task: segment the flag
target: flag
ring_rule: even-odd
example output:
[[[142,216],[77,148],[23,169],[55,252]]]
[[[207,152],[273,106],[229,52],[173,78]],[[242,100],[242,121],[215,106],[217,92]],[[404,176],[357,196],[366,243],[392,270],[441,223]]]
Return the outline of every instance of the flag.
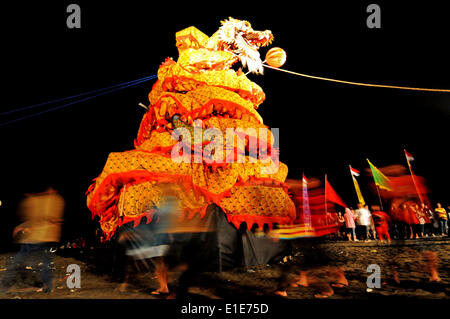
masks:
[[[421,203],[423,203],[424,202],[422,197],[421,195],[421,191],[419,190],[419,186],[418,186],[413,172],[411,167],[410,162],[414,160],[414,157],[404,149],[405,156],[407,160],[408,165],[411,175],[412,180],[414,184],[417,194]]]
[[[375,184],[380,188],[383,189],[390,191],[392,190],[390,185],[391,183],[389,179],[377,168],[367,159],[374,179]]]
[[[356,177],[360,175],[360,172],[359,171],[355,169],[350,166],[350,171],[352,175],[352,176],[356,176]]]
[[[363,205],[364,207],[365,203],[365,202],[359,187],[359,185],[355,177],[355,176],[359,176],[359,171],[353,168],[349,165],[352,178],[355,188],[356,193],[358,198],[359,203]]]
[[[303,209],[304,219],[306,227],[311,227],[311,212],[309,202],[308,190],[307,185],[307,180],[304,174],[303,175],[302,181],[303,195]]]
[[[405,149],[404,151],[405,155],[408,162],[408,163],[414,160],[414,156],[413,158],[412,154],[408,153]]]
[[[331,186],[327,179],[325,179],[325,188],[326,200],[328,200],[341,206],[345,208],[347,206],[340,197]]]
[[[303,172],[302,181],[303,183],[307,184],[308,181]]]

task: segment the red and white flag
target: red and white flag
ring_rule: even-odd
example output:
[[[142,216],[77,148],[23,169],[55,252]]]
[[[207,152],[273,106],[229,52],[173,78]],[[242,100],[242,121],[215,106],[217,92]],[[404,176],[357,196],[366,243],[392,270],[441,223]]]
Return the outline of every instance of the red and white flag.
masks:
[[[307,184],[308,182],[307,178],[305,177],[304,172],[302,178],[303,183]]]
[[[360,171],[359,171],[355,169],[350,166],[350,171],[353,177],[354,176],[358,176],[360,175]]]
[[[408,153],[405,149],[404,151],[405,155],[407,159],[409,162],[414,160],[414,156],[413,158],[412,154]]]

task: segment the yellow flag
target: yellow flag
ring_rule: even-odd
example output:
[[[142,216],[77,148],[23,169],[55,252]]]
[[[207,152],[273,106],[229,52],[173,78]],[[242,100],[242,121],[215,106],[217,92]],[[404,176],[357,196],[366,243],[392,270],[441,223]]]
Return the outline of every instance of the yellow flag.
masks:
[[[355,177],[352,174],[352,177],[355,188],[359,202],[360,203],[364,206],[365,204],[365,202],[359,187],[359,185]]]

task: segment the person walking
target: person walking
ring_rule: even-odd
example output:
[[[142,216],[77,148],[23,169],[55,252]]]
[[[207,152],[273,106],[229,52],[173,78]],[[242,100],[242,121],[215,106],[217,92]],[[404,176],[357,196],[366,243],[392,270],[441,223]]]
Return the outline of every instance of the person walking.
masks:
[[[360,230],[360,235],[363,240],[369,240],[370,219],[371,215],[369,210],[365,207],[362,206],[362,204],[358,203],[358,208],[356,211],[356,217],[357,225],[359,226]]]
[[[355,222],[356,216],[355,216],[350,208],[347,207],[345,208],[344,219],[346,230],[346,234],[349,241],[359,241],[356,237],[355,229],[356,227]]]
[[[421,204],[420,208],[418,204],[415,205],[415,206],[415,210],[417,221],[418,219],[418,224],[414,225],[416,226],[416,238],[424,238],[425,229],[426,217],[426,213]]]
[[[345,219],[341,212],[338,212],[337,215],[337,220],[339,227],[339,238],[345,238],[346,228],[345,223]]]
[[[22,268],[25,261],[36,253],[42,264],[42,277],[43,287],[38,290],[38,292],[52,292],[52,283],[53,275],[51,267],[52,258],[51,250],[60,240],[62,219],[65,206],[65,202],[63,198],[57,191],[52,188],[47,188],[45,192],[34,194],[27,194],[25,199],[19,204],[19,214],[24,222],[15,228],[13,232],[13,236],[16,242],[20,244],[20,250],[14,257],[11,265],[6,271],[3,282],[0,288],[5,292],[14,284],[15,277]]]
[[[437,203],[437,208],[436,206],[435,212],[437,216],[437,219],[439,223],[440,236],[445,236],[447,231],[447,224],[448,218],[446,210],[442,207],[441,203]]]
[[[391,219],[388,214],[380,210],[381,209],[377,206],[372,206],[372,210],[373,210],[372,214],[371,214],[375,224],[376,230],[376,232],[381,243],[385,238],[389,244],[391,241],[390,235],[389,232],[389,225],[388,225],[391,221]]]
[[[428,237],[433,235],[433,224],[432,226],[433,220],[433,212],[431,211],[426,203],[421,203],[420,208],[422,214],[425,220],[424,229],[424,233],[425,237]]]

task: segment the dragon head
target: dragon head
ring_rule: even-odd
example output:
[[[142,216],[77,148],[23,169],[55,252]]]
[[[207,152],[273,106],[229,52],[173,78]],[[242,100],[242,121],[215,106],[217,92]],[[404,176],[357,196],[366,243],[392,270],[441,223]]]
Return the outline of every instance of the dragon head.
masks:
[[[263,67],[259,52],[258,51],[259,47],[269,45],[273,40],[273,36],[270,30],[262,31],[256,31],[252,29],[251,24],[247,21],[234,19],[230,17],[228,20],[221,21],[221,26],[217,32],[218,39],[222,49],[234,53],[239,58],[243,65],[243,66],[248,68],[250,72],[261,74],[263,73]]]

